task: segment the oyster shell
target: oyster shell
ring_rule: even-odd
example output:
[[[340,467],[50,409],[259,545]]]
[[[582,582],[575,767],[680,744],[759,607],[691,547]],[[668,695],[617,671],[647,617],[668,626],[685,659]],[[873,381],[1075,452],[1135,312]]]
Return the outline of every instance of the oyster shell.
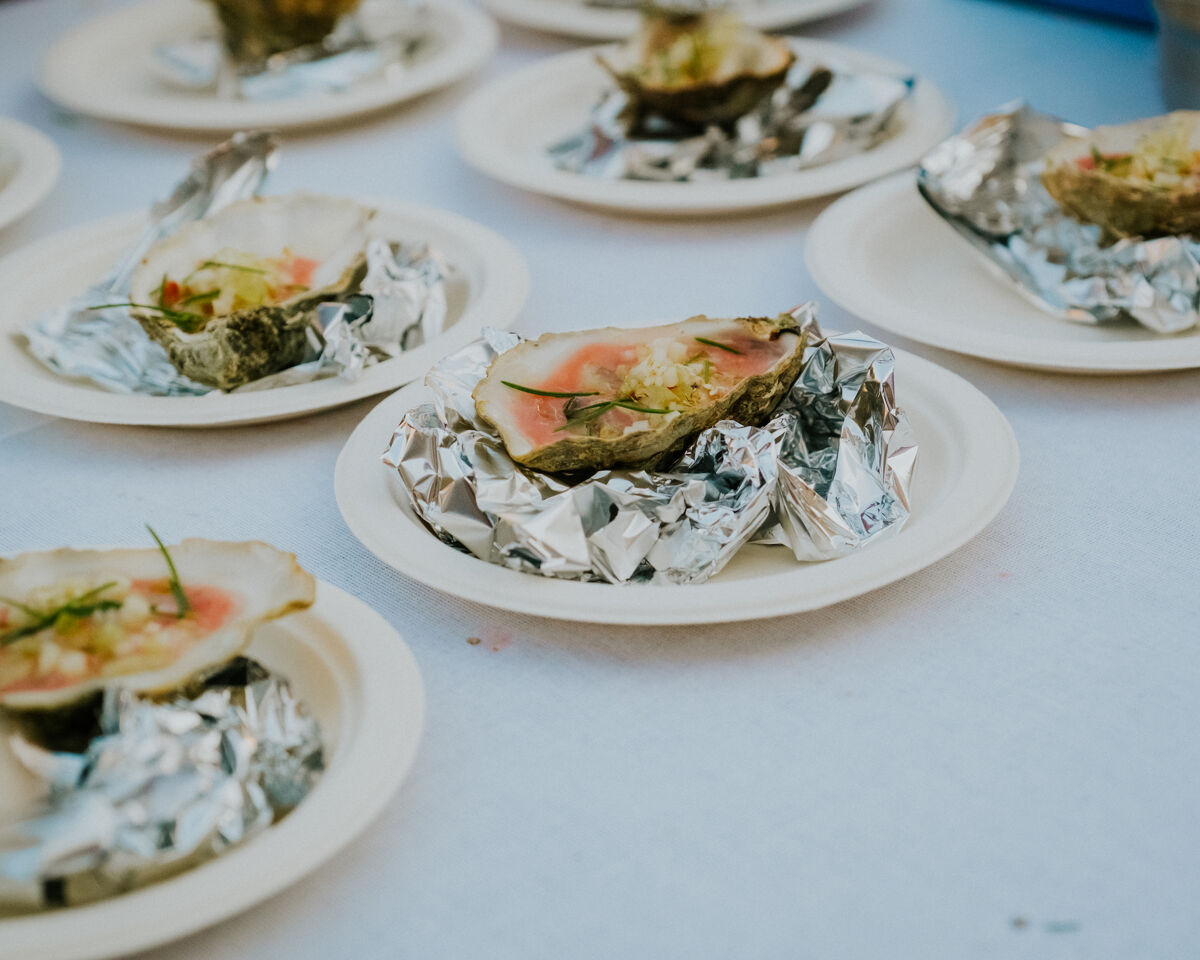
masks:
[[[150,249],[131,280],[132,313],[150,337],[162,345],[178,372],[200,383],[227,390],[298,364],[306,358],[311,311],[319,304],[356,289],[365,274],[366,229],[374,213],[347,199],[304,193],[236,201],[210,217],[190,223]]]
[[[360,0],[211,0],[217,13],[226,50],[234,60],[240,63],[258,63],[273,55],[320,42],[332,32],[340,19],[360,5]]]
[[[775,318],[713,319],[699,315],[681,323],[636,329],[607,328],[573,333],[552,333],[522,343],[497,357],[473,392],[478,415],[497,430],[509,454],[516,461],[539,470],[553,471],[624,466],[655,467],[678,455],[699,432],[726,418],[753,425],[762,424],[795,382],[804,360],[804,336],[791,314]]]
[[[796,57],[785,39],[766,35],[742,23],[735,14],[724,12],[685,14],[658,11],[646,13],[640,30],[607,58],[599,55],[598,62],[609,72],[629,98],[628,118],[635,130],[648,114],[679,122],[701,126],[730,123],[747,113],[783,83]]]
[[[1108,238],[1171,235],[1200,232],[1200,111],[1177,111],[1168,115],[1119,126],[1096,127],[1085,139],[1069,138],[1047,154],[1041,179],[1054,199],[1076,218],[1101,226]]]
[[[168,550],[191,610],[179,618],[164,556],[158,549],[81,550],[67,549],[23,554],[0,561],[0,707],[17,711],[39,711],[69,706],[113,683],[145,694],[172,690],[195,676],[224,665],[246,647],[257,625],[313,604],[316,583],[291,555],[259,542],[232,543],[190,538]]]

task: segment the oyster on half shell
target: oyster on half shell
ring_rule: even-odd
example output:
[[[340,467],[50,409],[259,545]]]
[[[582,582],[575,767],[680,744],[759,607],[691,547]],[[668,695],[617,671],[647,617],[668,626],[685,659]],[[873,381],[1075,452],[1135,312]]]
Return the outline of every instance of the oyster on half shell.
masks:
[[[309,350],[309,325],[315,306],[356,289],[366,272],[367,225],[375,213],[345,198],[303,193],[236,201],[209,217],[188,224],[150,249],[131,280],[131,311],[150,337],[164,346],[173,365],[186,377],[209,386],[228,390],[303,362]]]
[[[157,693],[173,690],[192,678],[223,666],[246,647],[256,626],[313,603],[316,581],[296,563],[296,557],[260,542],[236,543],[191,539],[169,548],[98,550],[59,549],[0,559],[0,707],[14,711],[42,711],[69,706],[113,684],[138,692]],[[182,590],[183,603],[171,582]]]
[[[495,358],[473,393],[478,415],[496,429],[513,460],[539,470],[560,471],[631,466],[650,468],[666,464],[686,447],[696,435],[724,418],[755,426],[765,421],[796,380],[803,364],[805,337],[794,317],[786,313],[777,318],[713,319],[701,315],[677,324],[633,329],[607,328],[580,332],[548,334],[522,343]]]
[[[1078,219],[1101,226],[1109,238],[1187,234],[1200,232],[1200,111],[1177,111],[1165,116],[1123,125],[1096,127],[1084,138],[1069,137],[1047,155],[1042,176],[1043,184],[1059,204]]]
[[[661,10],[646,13],[640,31],[609,55],[597,57],[599,62],[612,76],[629,98],[628,116],[635,129],[648,114],[674,121],[699,126],[730,123],[747,113],[783,83],[796,57],[785,39],[764,34],[742,22],[735,14],[725,11],[680,14]]]

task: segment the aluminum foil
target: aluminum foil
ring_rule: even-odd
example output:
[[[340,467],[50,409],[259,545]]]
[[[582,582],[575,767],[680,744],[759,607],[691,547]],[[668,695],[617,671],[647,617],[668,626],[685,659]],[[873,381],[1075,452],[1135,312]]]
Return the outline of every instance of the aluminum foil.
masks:
[[[772,176],[797,171],[871,149],[896,132],[898,109],[912,94],[915,78],[849,70],[800,57],[782,86],[729,129],[713,125],[700,133],[651,116],[640,130],[631,130],[626,118],[627,96],[615,87],[605,92],[592,110],[585,128],[547,148],[552,164],[559,169],[598,178],[664,181],[704,181]]]
[[[1042,162],[1046,153],[1068,137],[1079,142],[1081,156],[1088,151],[1088,131],[1018,103],[1010,104],[939,145],[924,158],[918,173],[918,187],[927,201],[981,256],[991,270],[1048,313],[1074,322],[1097,324],[1132,320],[1157,333],[1170,334],[1190,329],[1200,322],[1200,240],[1187,236],[1170,236],[1147,240],[1132,237],[1104,245],[1099,226],[1080,222],[1059,207],[1041,183]]]
[[[161,76],[175,85],[198,92],[211,92],[220,98],[265,101],[337,93],[373,77],[395,75],[407,70],[414,57],[425,47],[430,37],[429,6],[420,0],[367,0],[357,11],[342,18],[335,30],[320,43],[281,53],[260,62],[234,63],[228,56],[219,36],[211,35],[158,44],[154,49],[155,63]]]
[[[33,356],[58,375],[86,379],[113,392],[168,396],[198,396],[214,391],[181,375],[170,362],[164,348],[150,339],[126,307],[95,308],[128,300],[131,276],[148,249],[187,222],[209,216],[230,203],[256,194],[275,163],[275,143],[267,133],[239,134],[193,163],[189,176],[177,186],[170,198],[155,205],[143,234],[122,256],[106,278],[81,295],[42,314],[21,331]],[[366,252],[368,268],[358,294],[319,305],[310,322],[308,356],[298,365],[240,387],[239,391],[260,390],[338,376],[353,381],[366,366],[389,359],[434,337],[445,325],[447,314],[445,278],[448,269],[438,253],[424,244],[402,244],[376,238],[368,241]]]
[[[793,311],[808,336],[804,366],[793,389],[763,428],[725,420],[701,434],[670,471],[600,471],[585,477],[545,474],[514,464],[494,430],[477,418],[471,393],[494,357],[521,342],[515,334],[492,332],[437,364],[426,378],[435,398],[410,410],[397,427],[382,458],[404,498],[436,537],[487,562],[546,576],[611,582],[700,583],[717,574],[740,548],[750,541],[787,546],[800,561],[840,557],[899,530],[906,520],[918,445],[894,395],[892,350],[864,334],[822,335],[811,303]]]
[[[320,729],[283,678],[242,657],[202,683],[160,703],[113,687],[104,695],[96,734],[81,753],[53,752],[20,735],[12,736],[12,747],[24,764],[47,783],[47,795],[39,809],[0,832],[0,914],[82,903],[120,893],[195,865],[260,832],[298,805],[324,771]]]

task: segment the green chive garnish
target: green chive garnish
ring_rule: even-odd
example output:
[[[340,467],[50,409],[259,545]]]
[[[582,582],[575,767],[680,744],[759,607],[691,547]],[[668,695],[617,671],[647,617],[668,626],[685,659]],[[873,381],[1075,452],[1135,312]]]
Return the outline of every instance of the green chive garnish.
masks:
[[[194,294],[181,301],[181,306],[186,306],[198,303],[204,303],[209,302],[217,298],[220,294],[220,289],[212,289],[210,290]]]
[[[741,355],[742,351],[713,340],[701,337],[695,337],[694,340],[705,345],[710,346],[728,352]]]
[[[508,381],[500,381],[506,386],[515,390],[533,395],[554,398],[568,398],[592,396],[599,396],[599,391],[581,392],[563,392],[545,391],[527,387]]]
[[[158,313],[179,327],[186,332],[193,332],[203,326],[208,318],[201,314],[187,311],[180,311],[149,304],[142,304],[129,302],[103,304],[89,307],[90,311],[121,307],[147,310]]]
[[[597,419],[610,410],[616,405],[614,401],[604,401],[573,410],[563,425],[556,429],[557,432],[583,425]]]
[[[121,608],[121,602],[113,600],[98,600],[91,602],[94,597],[117,585],[117,581],[109,581],[70,600],[58,607],[45,613],[40,613],[24,605],[7,600],[4,601],[37,618],[33,623],[0,634],[0,647],[52,627],[62,614],[81,619],[101,610],[109,610]]]
[[[598,418],[614,408],[620,408],[645,414],[664,415],[672,411],[662,409],[645,407],[637,404],[628,398],[618,398],[613,400],[599,402],[582,407],[570,409],[564,408],[564,412],[567,416],[566,422],[554,432],[559,432],[588,423]]]
[[[618,400],[613,402],[617,406],[631,411],[659,415],[666,415],[672,411],[664,409],[650,408],[638,405],[628,400]]]
[[[177,571],[167,548],[155,531],[147,523],[146,528],[154,539],[167,564],[169,572],[168,582],[177,606],[177,619],[181,619],[192,611],[192,606],[180,582]]]
[[[209,260],[203,262],[197,269],[197,271],[208,268],[220,268],[236,270],[256,274],[266,274],[268,270],[261,268],[255,268],[247,266],[219,261]]]

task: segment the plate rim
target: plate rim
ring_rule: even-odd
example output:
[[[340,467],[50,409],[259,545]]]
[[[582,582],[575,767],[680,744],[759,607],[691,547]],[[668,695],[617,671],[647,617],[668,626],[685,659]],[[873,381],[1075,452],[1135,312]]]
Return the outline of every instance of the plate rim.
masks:
[[[484,325],[511,325],[527,302],[531,284],[528,263],[514,244],[496,231],[462,215],[437,207],[387,197],[354,195],[347,198],[417,224],[433,225],[455,235],[478,259],[483,273],[482,287],[471,296],[457,322],[429,343],[412,352],[426,358],[409,374],[388,377],[365,375],[352,383],[329,378],[330,396],[288,403],[288,386],[240,395],[247,403],[238,403],[239,396],[161,397],[119,394],[69,377],[59,377],[52,391],[48,382],[10,366],[0,381],[0,402],[38,413],[84,422],[170,428],[220,428],[305,416],[391,390],[422,376],[435,359],[472,339]],[[91,236],[114,235],[147,217],[144,210],[133,210],[85,222],[34,241],[0,258],[0,284],[6,274],[32,269],[49,258],[55,249]],[[0,368],[7,354],[28,352],[15,338],[24,315],[0,324]],[[110,408],[97,410],[87,404],[99,397],[109,400]],[[32,400],[24,394],[31,383],[42,387]],[[123,409],[136,397],[135,413]],[[368,370],[383,370],[386,362]],[[225,409],[209,409],[216,402]]]
[[[10,117],[0,115],[0,144],[7,143],[15,147],[18,160],[17,174],[0,188],[0,230],[12,225],[28,214],[46,198],[58,181],[62,166],[62,156],[54,141],[40,130]]]
[[[424,729],[426,701],[420,666],[401,633],[368,603],[318,578],[316,603],[308,610],[334,632],[352,655],[359,695],[342,703],[356,709],[350,718],[358,734],[345,750],[340,745],[330,770],[320,780],[311,796],[278,824],[239,847],[173,877],[107,900],[57,911],[0,919],[0,938],[26,960],[77,960],[125,955],[177,940],[248,910],[305,878],[351,843],[385,810],[412,768]],[[404,736],[373,737],[360,734],[371,724],[387,723],[406,732]]]
[[[77,84],[64,81],[62,64],[70,61],[79,44],[87,45],[89,31],[106,21],[134,19],[139,8],[159,7],[165,0],[144,0],[94,16],[61,34],[41,58],[33,80],[42,94],[59,106],[73,112],[103,120],[156,129],[217,133],[260,127],[278,130],[296,130],[336,124],[382,111],[449,86],[478,71],[493,55],[500,41],[497,24],[483,10],[463,0],[437,0],[434,8],[451,21],[456,42],[449,50],[393,82],[382,81],[374,85],[344,93],[246,103],[211,100],[212,112],[199,116],[186,109],[172,116],[182,106],[169,98],[135,94],[116,99],[92,96]],[[188,0],[166,0],[182,7]]]
[[[814,221],[805,240],[804,257],[807,270],[821,292],[849,312],[889,332],[929,346],[1009,366],[1063,374],[1121,375],[1151,372],[1166,372],[1200,368],[1200,334],[1189,334],[1194,348],[1190,355],[1176,350],[1182,339],[1165,334],[1156,339],[1098,341],[1062,340],[1029,340],[1001,332],[975,331],[949,323],[929,324],[926,313],[908,305],[903,297],[890,297],[857,274],[854,283],[848,283],[839,268],[839,258],[847,248],[854,225],[870,213],[882,211],[899,198],[910,183],[912,196],[919,199],[912,173],[904,171],[861,187],[832,202]],[[989,273],[981,262],[971,264],[975,275],[990,289],[1008,294],[1016,308],[1037,310],[1023,296]],[[1054,342],[1068,346],[1072,354],[1047,359],[1042,348]],[[944,224],[948,246],[965,242]],[[1046,323],[1074,326],[1047,313]],[[936,216],[922,199],[920,207],[931,216]]]
[[[480,0],[488,12],[502,22],[527,29],[574,38],[596,40],[618,40],[630,35],[636,27],[636,14],[630,15],[631,11],[580,7],[584,15],[580,15],[575,6],[567,3],[551,4],[541,0],[547,7],[562,6],[564,11],[543,13],[528,0]],[[871,0],[776,0],[761,7],[750,7],[740,13],[748,24],[761,30],[774,31],[807,23],[855,9]]]
[[[897,376],[925,385],[936,380],[952,396],[953,404],[943,400],[943,418],[950,412],[960,420],[968,408],[974,417],[986,418],[991,428],[986,442],[976,439],[969,449],[974,462],[973,491],[980,501],[971,517],[948,524],[954,531],[924,546],[939,524],[929,522],[950,508],[935,506],[923,522],[859,553],[818,566],[875,558],[873,573],[835,589],[826,589],[818,599],[798,599],[773,583],[747,603],[745,579],[698,585],[613,585],[537,578],[537,599],[526,599],[517,587],[535,576],[488,564],[438,541],[396,507],[409,525],[431,541],[430,550],[420,551],[420,562],[396,563],[391,551],[396,538],[369,517],[359,515],[383,488],[391,501],[389,482],[383,465],[372,476],[365,468],[359,476],[351,462],[375,443],[380,453],[386,440],[386,420],[394,422],[425,387],[415,382],[386,398],[362,419],[340,451],[334,471],[334,494],[344,521],[353,535],[383,563],[403,575],[437,590],[498,609],[545,618],[629,626],[689,625],[748,621],[811,611],[867,593],[919,571],[969,542],[995,518],[1007,501],[1017,480],[1020,458],[1015,433],[999,408],[977,388],[947,369],[908,352],[895,349]],[[597,602],[583,590],[679,591],[682,598],[670,610],[660,603],[642,610],[631,605]],[[889,567],[882,562],[902,543],[917,551]],[[480,564],[496,575],[497,585],[481,596]],[[786,581],[807,566],[798,562],[796,568],[762,578]],[[457,591],[444,583],[471,583],[471,591]],[[446,581],[438,580],[434,566],[451,572]],[[748,604],[740,610],[734,600]]]
[[[906,131],[912,142],[905,142],[906,130],[874,149],[883,152],[898,141],[903,147],[892,147],[901,154],[878,169],[869,169],[881,154],[870,151],[805,170],[774,177],[698,184],[596,179],[533,165],[530,161],[495,149],[495,139],[490,133],[498,102],[509,100],[527,90],[553,88],[556,75],[579,75],[583,69],[593,66],[596,53],[611,49],[611,44],[590,46],[543,58],[471,90],[454,117],[454,140],[458,154],[470,167],[494,180],[524,191],[595,208],[635,214],[686,217],[767,209],[817,199],[855,187],[916,163],[925,152],[954,130],[955,109],[950,97],[927,77],[917,75],[905,65],[859,48],[815,38],[788,36],[787,40],[800,55],[831,57],[867,68],[917,77]],[[929,129],[926,133],[915,127],[918,121]]]

